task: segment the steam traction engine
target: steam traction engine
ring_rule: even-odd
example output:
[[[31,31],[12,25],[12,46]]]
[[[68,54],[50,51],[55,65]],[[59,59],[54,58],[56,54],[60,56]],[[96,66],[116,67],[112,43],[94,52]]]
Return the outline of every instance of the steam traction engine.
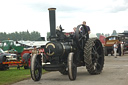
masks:
[[[78,25],[76,30],[74,34],[71,34],[68,36],[65,35],[61,26],[60,25],[60,30],[56,30],[55,27],[56,27],[55,18],[55,12],[56,8],[49,8],[50,26],[50,42],[48,42],[44,48],[46,57],[41,55],[42,54],[34,54],[31,60],[31,66],[30,70],[31,72],[31,76],[34,81],[39,81],[41,77],[42,73],[42,68],[46,70],[47,71],[58,71],[62,74],[64,75],[68,75],[70,80],[75,80],[77,75],[77,67],[82,66],[86,66],[87,71],[91,74],[93,75],[96,74],[100,74],[102,71],[104,63],[104,57],[103,48],[101,42],[96,38],[89,38],[87,37],[88,33],[83,33],[78,30],[82,28],[86,29],[84,25]],[[42,59],[44,63],[50,62],[49,63],[51,64],[46,64],[42,65]]]

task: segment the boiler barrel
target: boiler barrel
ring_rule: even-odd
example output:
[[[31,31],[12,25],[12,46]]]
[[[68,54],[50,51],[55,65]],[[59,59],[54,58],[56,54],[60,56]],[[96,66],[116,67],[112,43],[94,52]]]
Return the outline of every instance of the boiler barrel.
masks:
[[[62,57],[69,54],[69,53],[74,51],[74,48],[70,45],[66,43],[54,42],[50,42],[46,44],[45,49],[44,49],[47,56],[52,56],[56,57],[61,56]]]

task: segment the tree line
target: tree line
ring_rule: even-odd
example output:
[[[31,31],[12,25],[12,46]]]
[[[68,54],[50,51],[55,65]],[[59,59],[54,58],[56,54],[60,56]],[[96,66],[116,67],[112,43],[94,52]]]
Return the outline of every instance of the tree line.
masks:
[[[0,41],[9,39],[12,40],[16,41],[19,40],[27,40],[34,41],[38,40],[41,36],[39,32],[36,31],[30,32],[28,30],[26,31],[18,32],[8,33],[4,32],[0,32]]]

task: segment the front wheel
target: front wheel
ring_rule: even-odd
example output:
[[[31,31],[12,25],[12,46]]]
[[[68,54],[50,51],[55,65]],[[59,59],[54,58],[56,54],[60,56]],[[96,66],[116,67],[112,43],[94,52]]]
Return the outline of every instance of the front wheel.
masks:
[[[73,55],[75,53],[70,52],[72,53],[69,53],[68,60],[68,75],[70,80],[75,80],[76,79],[77,71],[77,66],[75,65]]]
[[[41,55],[39,55],[33,54],[32,58],[31,59],[31,63],[30,68],[31,76],[34,81],[39,81],[41,77],[42,73],[42,66]]]

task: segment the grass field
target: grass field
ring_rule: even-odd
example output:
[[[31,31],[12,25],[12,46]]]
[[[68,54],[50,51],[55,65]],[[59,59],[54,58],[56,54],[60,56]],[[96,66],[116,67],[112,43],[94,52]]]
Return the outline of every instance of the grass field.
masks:
[[[4,71],[0,71],[0,85],[8,85],[22,80],[26,79],[31,78],[30,73],[30,69],[24,69],[22,66],[19,71],[16,67],[10,67],[9,69]]]
[[[30,78],[30,69],[24,69],[22,66],[20,70],[19,71],[16,67],[12,67],[9,69],[4,71],[0,71],[0,85],[11,84],[19,81],[25,79]]]

